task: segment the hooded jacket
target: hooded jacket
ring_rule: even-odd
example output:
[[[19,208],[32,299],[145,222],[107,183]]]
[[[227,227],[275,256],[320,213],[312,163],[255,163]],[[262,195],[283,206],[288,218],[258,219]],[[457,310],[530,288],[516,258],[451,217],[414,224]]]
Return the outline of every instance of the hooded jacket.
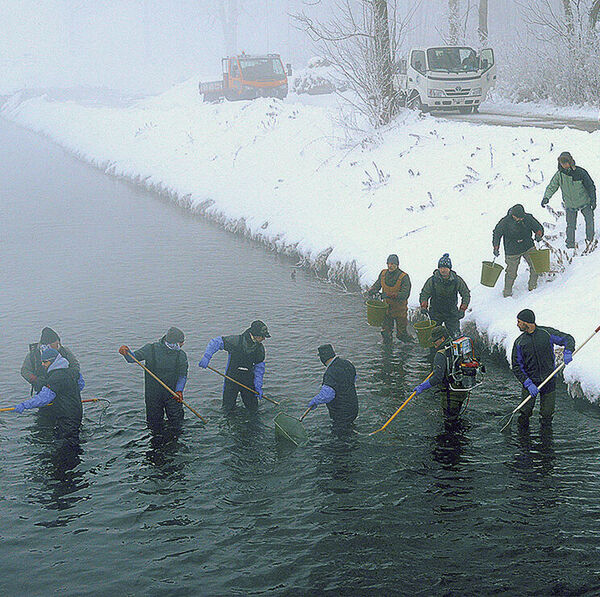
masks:
[[[560,188],[562,192],[562,196],[564,204],[567,209],[580,209],[591,205],[594,210],[596,205],[596,189],[595,184],[586,170],[578,166],[574,168],[566,170],[560,167],[549,182],[544,194],[544,200],[549,200],[556,192]]]
[[[540,239],[543,235],[543,227],[538,220],[534,218],[531,214],[525,213],[523,220],[517,221],[512,217],[512,207],[507,213],[498,223],[494,229],[492,243],[494,248],[498,248],[503,237],[505,255],[520,255],[526,252],[534,246],[532,234],[537,234]]]
[[[32,392],[38,392],[44,387],[47,377],[47,372],[41,364],[41,358],[40,343],[33,343],[29,345],[29,351],[23,362],[21,369],[21,375],[32,387]],[[68,362],[68,366],[72,368],[78,375],[80,371],[80,365],[74,354],[66,347],[61,345],[58,350],[61,356],[65,358]]]

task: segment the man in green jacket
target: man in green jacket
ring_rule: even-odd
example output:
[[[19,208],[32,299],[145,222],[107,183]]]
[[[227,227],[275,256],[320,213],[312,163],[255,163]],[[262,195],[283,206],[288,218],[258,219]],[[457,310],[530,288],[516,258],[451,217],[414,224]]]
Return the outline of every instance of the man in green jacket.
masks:
[[[453,339],[460,335],[460,321],[464,316],[470,301],[470,291],[463,279],[452,269],[452,263],[448,253],[445,253],[438,262],[438,267],[424,284],[419,297],[422,311],[427,312],[428,308],[431,319],[435,321],[438,326],[444,324]],[[460,308],[457,304],[459,293],[461,297]],[[429,299],[432,300],[429,308]]]
[[[576,165],[574,160],[569,152],[562,152],[558,159],[558,170],[551,179],[545,191],[541,204],[543,208],[548,204],[550,199],[560,187],[566,214],[567,227],[566,232],[566,248],[575,248],[575,235],[577,215],[580,210],[583,215],[586,226],[586,240],[589,244],[594,238],[594,211],[596,207],[596,188],[592,179],[586,170]]]

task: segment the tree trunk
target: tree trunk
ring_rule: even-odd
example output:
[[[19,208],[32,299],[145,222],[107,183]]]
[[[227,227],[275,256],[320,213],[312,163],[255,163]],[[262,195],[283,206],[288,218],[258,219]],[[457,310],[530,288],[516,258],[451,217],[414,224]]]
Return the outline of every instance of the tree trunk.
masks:
[[[573,12],[571,4],[571,0],[562,0],[562,4],[564,12],[565,20],[565,25],[568,37],[572,46],[574,39],[573,41],[575,31],[574,18]]]
[[[389,122],[393,116],[394,110],[394,98],[393,73],[389,27],[389,22],[387,0],[373,0],[374,34],[375,57],[377,73],[384,107],[381,116],[381,123],[385,124]]]
[[[478,32],[481,45],[484,46],[487,44],[488,38],[488,0],[479,0],[479,19]]]
[[[239,11],[239,0],[221,0],[219,6],[219,13],[225,41],[225,47],[227,55],[232,56],[236,54],[238,50],[237,45],[237,31]]]
[[[459,45],[460,39],[459,7],[460,0],[448,0],[448,9],[449,31],[449,41],[450,45]]]

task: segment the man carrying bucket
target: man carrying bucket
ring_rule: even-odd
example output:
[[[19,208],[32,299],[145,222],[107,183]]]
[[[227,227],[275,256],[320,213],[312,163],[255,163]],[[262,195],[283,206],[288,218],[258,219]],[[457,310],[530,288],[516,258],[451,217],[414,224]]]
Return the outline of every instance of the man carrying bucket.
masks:
[[[594,211],[596,207],[596,188],[594,183],[587,171],[579,166],[576,166],[575,161],[569,152],[562,152],[558,158],[558,169],[550,181],[546,189],[541,203],[542,207],[546,206],[556,191],[560,188],[566,213],[566,248],[575,248],[575,235],[577,215],[580,210],[585,220],[586,230],[586,243],[591,243],[594,238]]]
[[[358,399],[355,385],[356,375],[356,369],[350,361],[337,357],[331,344],[326,344],[318,347],[319,358],[326,368],[319,393],[309,402],[309,408],[314,408],[321,404],[326,404],[335,430],[342,431],[349,428],[358,415]]]
[[[460,335],[460,321],[464,316],[470,301],[470,291],[463,279],[452,270],[452,264],[449,254],[445,253],[438,262],[438,267],[433,274],[425,283],[421,291],[419,298],[422,311],[429,314],[430,318],[435,321],[438,325],[445,324],[447,330],[454,339]],[[457,304],[459,293],[461,297],[460,308]]]
[[[503,238],[506,264],[505,283],[503,293],[504,298],[512,296],[513,286],[517,276],[518,268],[521,258],[525,259],[529,267],[529,277],[528,288],[530,292],[537,287],[538,275],[535,270],[530,254],[535,249],[533,240],[540,240],[544,233],[542,224],[530,214],[525,212],[523,205],[517,204],[510,208],[506,216],[501,219],[493,230],[493,236],[492,240],[494,257],[499,257],[500,242]]]
[[[388,309],[382,324],[381,333],[385,344],[391,344],[395,321],[396,327],[396,336],[401,341],[412,342],[412,338],[407,332],[407,315],[408,309],[407,304],[411,289],[410,276],[399,268],[399,257],[395,254],[390,254],[387,259],[387,269],[382,270],[377,280],[367,292],[371,296],[381,291],[384,300],[388,305]]]

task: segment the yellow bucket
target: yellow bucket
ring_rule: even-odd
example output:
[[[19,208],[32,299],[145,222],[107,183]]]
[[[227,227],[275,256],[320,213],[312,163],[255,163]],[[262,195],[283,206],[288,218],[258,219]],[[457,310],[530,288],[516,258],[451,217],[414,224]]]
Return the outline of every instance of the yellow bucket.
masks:
[[[433,346],[431,339],[431,334],[432,330],[436,327],[436,321],[429,319],[415,323],[413,326],[416,332],[419,343],[423,348],[429,348]]]
[[[368,324],[372,326],[381,327],[382,324],[387,312],[388,308],[388,304],[383,301],[376,299],[369,299],[365,303],[367,307],[367,318]]]
[[[546,248],[547,249],[535,249],[531,250],[528,254],[533,262],[534,269],[537,274],[545,273],[550,271],[550,250]]]

